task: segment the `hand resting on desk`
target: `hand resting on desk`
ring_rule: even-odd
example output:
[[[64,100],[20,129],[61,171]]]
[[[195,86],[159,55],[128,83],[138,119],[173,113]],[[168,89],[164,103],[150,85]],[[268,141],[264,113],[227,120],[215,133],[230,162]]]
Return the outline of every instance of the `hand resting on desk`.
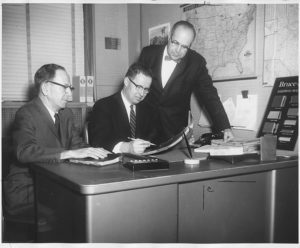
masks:
[[[74,150],[70,150],[62,152],[60,157],[61,159],[78,158],[85,158],[90,157],[96,159],[108,157],[106,156],[112,152],[110,152],[102,148],[97,148],[89,147],[87,148],[83,148]]]

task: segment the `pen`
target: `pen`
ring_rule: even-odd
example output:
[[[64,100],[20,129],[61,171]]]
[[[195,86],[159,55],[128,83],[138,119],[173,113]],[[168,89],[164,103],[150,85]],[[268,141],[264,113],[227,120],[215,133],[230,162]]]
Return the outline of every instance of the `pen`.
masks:
[[[138,140],[140,140],[135,138],[129,137],[127,137],[128,139],[133,141]],[[146,142],[150,144],[150,145],[154,145],[156,144],[152,143],[149,141],[143,140]]]
[[[192,158],[192,154],[191,149],[186,136],[184,132],[183,133],[187,146],[190,157],[191,158]]]

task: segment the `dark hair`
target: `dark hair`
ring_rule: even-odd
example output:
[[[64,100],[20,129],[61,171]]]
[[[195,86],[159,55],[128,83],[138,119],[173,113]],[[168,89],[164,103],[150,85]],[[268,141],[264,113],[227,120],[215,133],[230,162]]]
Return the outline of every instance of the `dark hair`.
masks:
[[[144,75],[152,78],[152,74],[151,70],[142,64],[140,63],[135,63],[131,65],[128,70],[125,76],[125,77],[134,78],[135,78],[136,75],[140,73]]]
[[[184,26],[182,27],[188,28],[192,30],[194,35],[194,39],[196,36],[196,32],[194,27],[190,22],[181,20],[181,21],[176,22],[172,27],[170,34],[170,38],[172,37],[175,31],[179,26]]]
[[[59,65],[55,64],[45,64],[36,71],[34,78],[34,82],[37,90],[39,90],[42,83],[48,80],[52,80],[55,76],[55,74],[57,70],[61,70],[66,71],[65,68]]]

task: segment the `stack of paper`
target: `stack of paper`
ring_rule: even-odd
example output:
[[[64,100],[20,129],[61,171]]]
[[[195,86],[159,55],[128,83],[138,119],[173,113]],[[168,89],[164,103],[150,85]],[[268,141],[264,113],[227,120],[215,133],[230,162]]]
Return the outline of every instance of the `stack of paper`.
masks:
[[[206,145],[195,149],[194,151],[197,152],[204,153],[208,153],[212,156],[222,156],[239,155],[255,153],[259,153],[260,140],[258,139],[254,139],[250,140],[236,140],[228,142],[224,142],[223,140],[212,140],[211,145]]]

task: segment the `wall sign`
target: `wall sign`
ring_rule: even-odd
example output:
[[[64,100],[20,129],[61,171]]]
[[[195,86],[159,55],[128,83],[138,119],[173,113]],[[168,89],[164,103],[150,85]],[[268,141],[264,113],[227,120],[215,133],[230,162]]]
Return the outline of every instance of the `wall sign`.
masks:
[[[298,135],[298,76],[291,77],[276,78],[274,86],[269,100],[263,120],[258,135],[259,137],[265,134],[272,134],[277,135],[277,149],[288,150],[294,150]]]

